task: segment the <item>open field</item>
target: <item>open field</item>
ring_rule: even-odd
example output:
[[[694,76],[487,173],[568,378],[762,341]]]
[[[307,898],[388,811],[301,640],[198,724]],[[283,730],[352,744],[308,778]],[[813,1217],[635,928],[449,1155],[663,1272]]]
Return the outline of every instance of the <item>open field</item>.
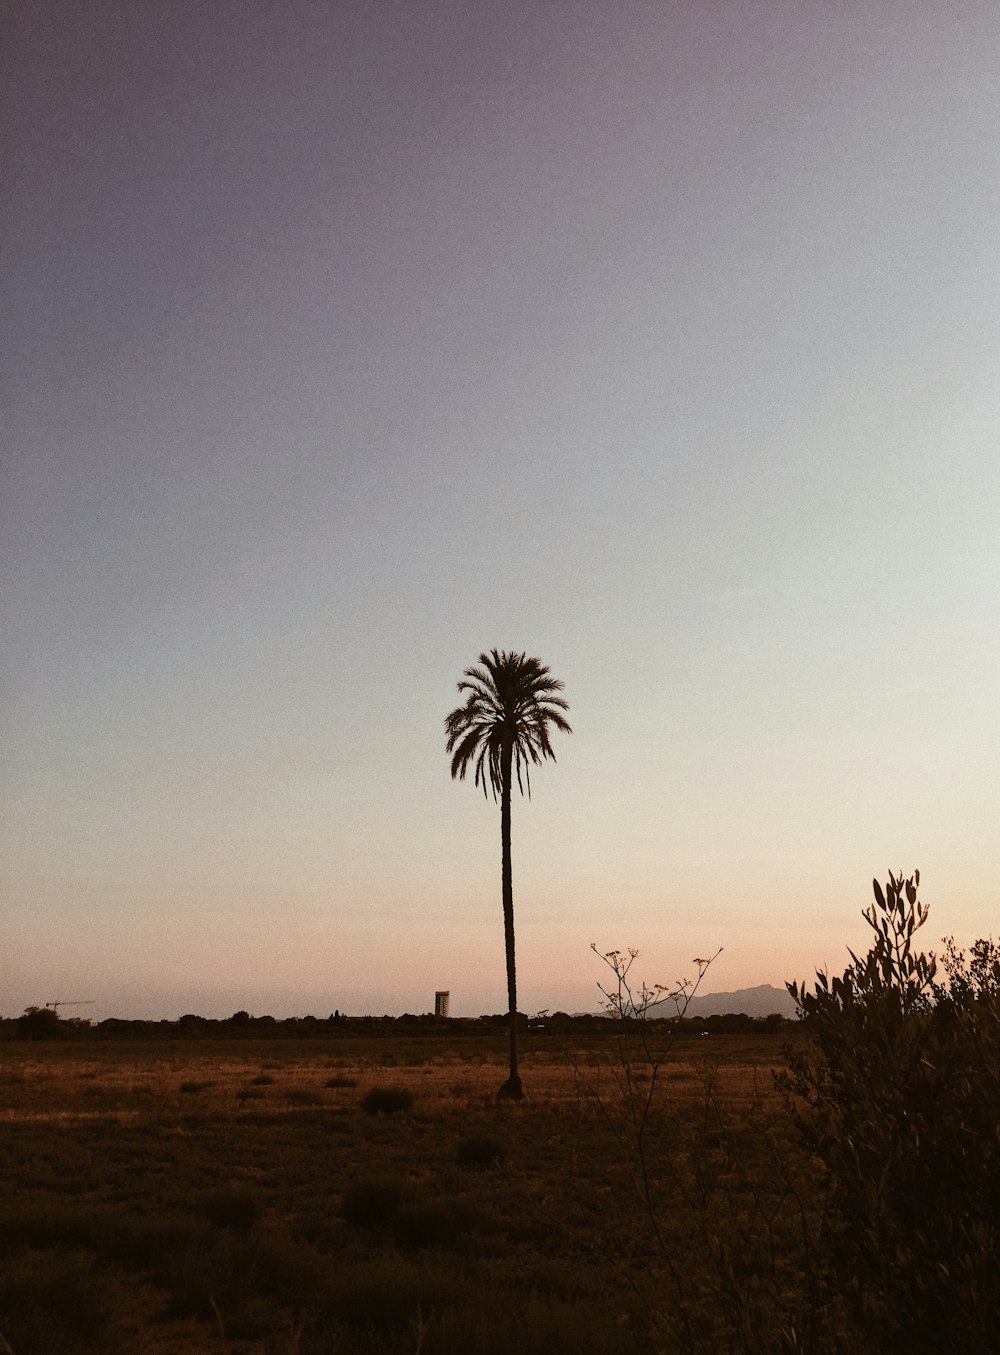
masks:
[[[309,1041],[6,1044],[0,1047],[0,1141],[4,1173],[0,1333],[14,1355],[214,1352],[235,1355],[318,1355],[333,1352],[564,1352],[697,1348],[767,1349],[767,1330],[796,1324],[802,1191],[810,1164],[789,1148],[785,1112],[770,1069],[781,1063],[781,1038],[765,1035],[679,1040],[652,1085],[653,1101],[638,1144],[612,1040],[561,1046],[544,1036],[527,1041],[523,1071],[528,1098],[521,1106],[494,1102],[504,1071],[504,1041],[499,1033],[488,1038]],[[728,1270],[757,1265],[757,1319],[766,1344],[742,1345]],[[391,1086],[413,1096],[410,1109],[374,1115],[361,1108],[366,1093]],[[644,1097],[650,1088],[648,1066],[634,1063],[632,1090]],[[651,1185],[648,1211],[637,1174],[645,1169]]]

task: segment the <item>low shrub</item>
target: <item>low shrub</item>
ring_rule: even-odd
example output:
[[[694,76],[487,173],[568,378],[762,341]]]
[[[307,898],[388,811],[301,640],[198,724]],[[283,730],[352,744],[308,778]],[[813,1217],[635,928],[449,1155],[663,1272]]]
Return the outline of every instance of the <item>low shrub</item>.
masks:
[[[122,1307],[119,1283],[93,1257],[72,1253],[27,1253],[6,1265],[0,1275],[1,1348],[22,1355],[122,1355],[129,1347],[117,1314]]]
[[[324,1087],[331,1089],[336,1089],[353,1088],[357,1086],[360,1080],[356,1077],[345,1075],[335,1075],[326,1080]]]
[[[324,1102],[320,1092],[310,1089],[295,1088],[286,1092],[285,1101],[290,1105],[320,1107]]]
[[[295,1238],[280,1228],[263,1232],[257,1237],[253,1258],[257,1289],[280,1302],[301,1308],[313,1301],[324,1285],[330,1266],[329,1258],[324,1257],[316,1248],[299,1238]]]
[[[61,1246],[86,1248],[96,1245],[94,1239],[102,1230],[103,1212],[79,1207],[46,1195],[38,1199],[10,1205],[0,1211],[0,1253],[7,1247],[26,1246],[37,1249],[53,1248]]]
[[[366,1263],[348,1261],[336,1268],[330,1278],[320,1320],[324,1325],[343,1324],[350,1332],[370,1334],[406,1331],[421,1311],[427,1311],[451,1291],[454,1281],[445,1273],[429,1275],[417,1260],[388,1252]],[[353,1348],[345,1343],[323,1345],[324,1350]],[[409,1341],[404,1348],[412,1351],[415,1343]],[[378,1349],[373,1340],[367,1349]]]
[[[208,1081],[188,1080],[180,1084],[179,1088],[179,1092],[185,1094],[198,1094],[216,1085],[215,1081]]]
[[[263,1213],[263,1203],[258,1193],[252,1187],[233,1184],[220,1187],[206,1193],[200,1200],[201,1211],[215,1226],[241,1232],[249,1231],[259,1220]]]
[[[460,1166],[483,1170],[500,1165],[506,1159],[506,1147],[497,1140],[489,1137],[470,1137],[460,1141],[456,1147],[456,1159]]]
[[[272,1085],[277,1081],[273,1075],[266,1073],[262,1073],[251,1079],[250,1086],[265,1086]]]
[[[420,1199],[407,1202],[401,1205],[392,1221],[395,1239],[400,1246],[414,1249],[453,1246],[472,1223],[473,1211],[456,1201],[436,1199]]]
[[[242,1111],[234,1117],[236,1123],[240,1125],[271,1129],[281,1124],[281,1116],[267,1109]]]
[[[414,1099],[412,1093],[406,1088],[396,1086],[374,1087],[365,1095],[361,1102],[361,1108],[367,1114],[373,1116],[408,1112],[412,1109]]]
[[[345,1220],[353,1226],[374,1226],[389,1222],[398,1210],[405,1196],[405,1185],[397,1178],[370,1178],[356,1181],[346,1191],[342,1199],[341,1212]]]
[[[100,1248],[103,1255],[129,1268],[146,1268],[158,1274],[176,1255],[206,1251],[210,1243],[211,1234],[208,1221],[177,1210],[168,1210],[144,1217],[119,1218],[113,1226],[107,1229]]]
[[[653,1348],[640,1320],[635,1320],[631,1298],[625,1296],[613,1305],[582,1300],[578,1297],[568,1300],[532,1295],[511,1306],[500,1293],[488,1291],[476,1305],[452,1301],[438,1307],[427,1321],[428,1345],[436,1355],[506,1355],[515,1350],[520,1355],[599,1355]]]

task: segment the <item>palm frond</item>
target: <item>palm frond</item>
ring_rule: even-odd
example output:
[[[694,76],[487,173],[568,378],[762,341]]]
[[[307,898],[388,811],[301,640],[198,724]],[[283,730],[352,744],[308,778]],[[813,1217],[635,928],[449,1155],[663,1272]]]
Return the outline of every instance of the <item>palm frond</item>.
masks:
[[[551,677],[548,667],[522,653],[495,650],[480,654],[478,664],[467,668],[457,686],[465,701],[445,718],[446,748],[451,755],[451,777],[463,780],[471,764],[476,785],[498,797],[502,789],[503,750],[508,744],[519,791],[530,794],[530,767],[547,759],[556,761],[550,738],[550,728],[567,734],[573,731],[563,713],[570,708],[560,693],[564,683]]]

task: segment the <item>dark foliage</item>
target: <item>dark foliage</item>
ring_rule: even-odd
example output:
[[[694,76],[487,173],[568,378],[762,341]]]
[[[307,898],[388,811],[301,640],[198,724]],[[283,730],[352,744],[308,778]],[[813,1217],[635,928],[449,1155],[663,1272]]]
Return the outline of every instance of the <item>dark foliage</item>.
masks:
[[[949,944],[940,981],[935,957],[914,951],[913,939],[929,912],[917,899],[918,873],[911,880],[891,876],[885,889],[874,881],[875,902],[864,914],[875,935],[870,951],[832,981],[822,972],[812,993],[802,985],[789,985],[814,1042],[810,1050],[792,1055],[785,1088],[800,1104],[799,1131],[829,1171],[831,1212],[825,1250],[834,1281],[851,1301],[859,1324],[877,1324],[881,1351],[1000,1349],[1000,1132],[1000,952],[992,941],[979,941],[968,959]]]
[[[259,1221],[263,1213],[263,1202],[256,1191],[249,1187],[234,1184],[221,1187],[206,1193],[200,1201],[202,1213],[216,1226],[239,1232],[247,1232]]]
[[[460,1165],[470,1168],[484,1170],[501,1164],[506,1159],[506,1147],[493,1137],[469,1137],[460,1141],[456,1148],[456,1160]]]
[[[117,1284],[92,1257],[71,1253],[52,1254],[27,1254],[15,1265],[8,1264],[0,1273],[0,1305],[2,1342],[0,1349],[22,1355],[124,1355],[129,1347],[117,1310],[121,1302]]]
[[[17,1022],[17,1033],[20,1038],[35,1040],[46,1040],[63,1038],[66,1032],[64,1023],[60,1021],[57,1011],[47,1008],[28,1008]]]
[[[284,1098],[287,1104],[295,1106],[303,1106],[315,1107],[323,1105],[323,1097],[318,1091],[308,1088],[292,1088],[287,1091]]]
[[[453,1200],[441,1199],[416,1199],[402,1204],[393,1220],[393,1230],[396,1241],[402,1247],[416,1249],[453,1246],[467,1230],[475,1214],[469,1207]]]
[[[409,1112],[413,1106],[413,1094],[406,1088],[396,1086],[374,1087],[362,1098],[361,1107],[366,1113],[372,1116]]]
[[[356,1180],[345,1192],[342,1200],[341,1211],[345,1221],[353,1226],[368,1227],[383,1224],[392,1219],[403,1201],[405,1192],[403,1183],[394,1177]]]

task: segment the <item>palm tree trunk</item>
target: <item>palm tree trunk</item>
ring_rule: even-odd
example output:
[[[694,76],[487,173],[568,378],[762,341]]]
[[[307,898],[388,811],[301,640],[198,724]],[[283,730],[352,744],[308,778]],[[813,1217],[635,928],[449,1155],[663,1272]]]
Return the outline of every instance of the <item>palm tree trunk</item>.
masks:
[[[523,1099],[523,1090],[518,1070],[517,1010],[511,854],[512,743],[507,740],[502,752],[501,819],[502,854],[502,890],[509,1019],[509,1077],[496,1094],[498,1099]]]

